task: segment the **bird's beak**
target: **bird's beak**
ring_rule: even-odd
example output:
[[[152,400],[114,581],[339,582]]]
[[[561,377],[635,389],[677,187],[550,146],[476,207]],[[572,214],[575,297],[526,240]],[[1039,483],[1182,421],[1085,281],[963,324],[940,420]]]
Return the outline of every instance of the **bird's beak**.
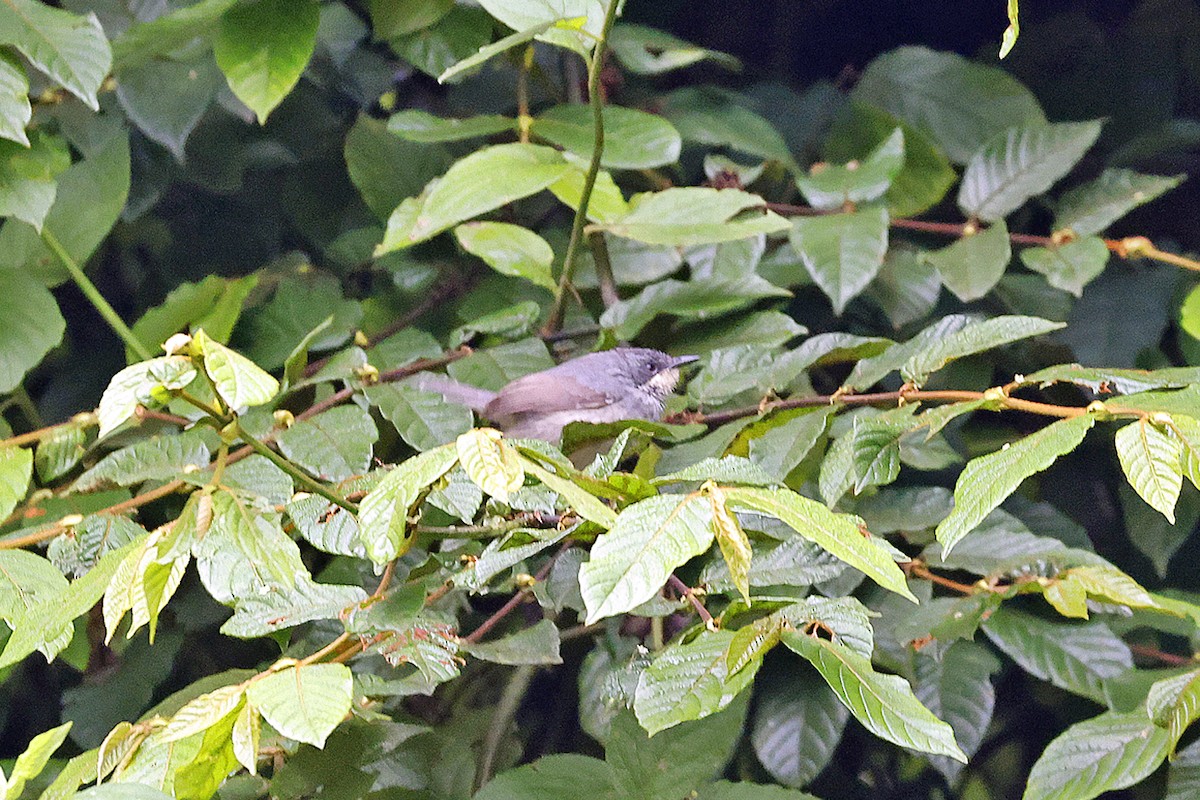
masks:
[[[678,368],[699,361],[699,356],[691,355],[675,357],[671,366]]]

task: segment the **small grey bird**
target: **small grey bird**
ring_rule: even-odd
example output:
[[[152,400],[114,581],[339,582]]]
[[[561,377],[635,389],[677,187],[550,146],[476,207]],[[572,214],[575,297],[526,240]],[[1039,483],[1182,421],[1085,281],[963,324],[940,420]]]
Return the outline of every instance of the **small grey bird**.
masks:
[[[675,390],[680,378],[680,366],[696,361],[696,356],[675,357],[653,349],[624,347],[582,356],[548,369],[513,380],[496,393],[459,383],[443,376],[424,375],[416,381],[419,388],[442,394],[447,400],[470,407],[514,437],[541,439],[557,443],[566,424],[577,421],[600,423],[631,419],[655,421],[661,419],[667,397]]]

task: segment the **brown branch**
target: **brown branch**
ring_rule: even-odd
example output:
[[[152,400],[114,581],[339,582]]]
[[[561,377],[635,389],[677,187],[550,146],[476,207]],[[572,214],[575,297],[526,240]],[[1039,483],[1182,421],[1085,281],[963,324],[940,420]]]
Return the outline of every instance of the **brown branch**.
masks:
[[[97,511],[93,512],[89,515],[117,515],[140,507],[177,491],[185,485],[182,480],[175,480],[137,496]],[[17,549],[47,541],[66,531],[69,526],[59,522],[22,536],[0,540],[0,550]]]
[[[899,564],[903,571],[909,576],[927,580],[934,584],[947,588],[964,595],[970,595],[977,594],[983,591],[992,591],[985,586],[981,585],[970,585],[959,582],[934,573],[921,560],[913,560]]]
[[[1129,648],[1133,654],[1152,659],[1171,666],[1192,666],[1198,664],[1195,656],[1185,656],[1166,652],[1152,646],[1140,644],[1130,644]]]
[[[696,595],[693,589],[686,584],[673,573],[668,577],[668,585],[674,589],[682,596],[687,598],[693,607],[704,622],[706,626],[711,628],[715,626],[713,617]]]
[[[462,638],[464,642],[476,643],[514,610],[523,603],[532,590],[532,584],[519,590],[500,608],[468,635]],[[553,566],[561,554],[571,547],[572,543],[567,541],[559,549],[542,567],[534,577],[534,584],[545,580]]]

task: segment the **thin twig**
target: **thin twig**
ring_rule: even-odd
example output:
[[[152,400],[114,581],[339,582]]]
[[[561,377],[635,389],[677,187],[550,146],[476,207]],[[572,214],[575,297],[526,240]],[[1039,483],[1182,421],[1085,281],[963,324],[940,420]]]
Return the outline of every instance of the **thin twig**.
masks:
[[[517,591],[503,606],[487,619],[475,630],[463,638],[464,641],[472,643],[477,642],[515,609],[523,603],[526,598],[532,591],[532,585]],[[561,554],[571,547],[573,543],[569,541],[564,543],[554,555],[550,557],[534,577],[533,585],[544,580]]]
[[[577,255],[587,219],[587,213],[590,200],[600,168],[605,139],[603,116],[604,99],[601,78],[608,39],[614,23],[620,0],[609,0],[602,29],[591,58],[588,83],[589,99],[593,116],[593,147],[591,159],[584,181],[578,206],[575,214],[558,287],[550,313],[542,330],[542,334],[551,334],[560,329],[564,315],[566,299],[572,284]]]
[[[610,308],[620,302],[620,298],[617,288],[606,240],[603,231],[592,231],[588,236],[589,245],[592,252],[602,302],[605,308]]]
[[[241,424],[237,421],[236,426],[237,435],[256,452],[269,460],[289,475],[297,482],[310,491],[319,495],[333,503],[352,513],[357,513],[358,509],[357,505],[348,501],[339,494],[311,477],[288,459],[275,452],[269,445],[249,434]]]
[[[674,589],[682,596],[687,598],[693,607],[704,622],[706,626],[711,627],[715,624],[713,617],[696,595],[693,589],[672,573],[668,579],[668,585]]]
[[[1173,666],[1193,666],[1197,664],[1197,658],[1170,653],[1148,645],[1138,644],[1130,644],[1129,648],[1132,653],[1147,658],[1153,659],[1165,664]]]
[[[47,227],[43,227],[41,234],[43,240],[67,270],[72,279],[91,304],[118,337],[122,339],[128,348],[142,360],[149,360],[153,355],[143,342],[129,328],[76,261]]]
[[[474,779],[474,790],[478,790],[490,780],[494,772],[496,756],[536,671],[536,667],[532,665],[522,665],[515,668],[507,683],[496,706],[484,738]]]
[[[91,513],[91,515],[115,515],[137,508],[174,493],[185,485],[182,480],[174,480],[147,492],[103,509]],[[0,550],[17,549],[47,541],[66,531],[68,527],[59,522],[25,535],[0,540]]]

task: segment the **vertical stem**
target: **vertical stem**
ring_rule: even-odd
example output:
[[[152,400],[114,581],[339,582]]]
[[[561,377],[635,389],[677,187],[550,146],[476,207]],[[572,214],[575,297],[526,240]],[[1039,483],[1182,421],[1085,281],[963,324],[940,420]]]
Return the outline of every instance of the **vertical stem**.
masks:
[[[602,302],[606,309],[620,302],[619,296],[605,237],[603,231],[593,231],[588,236],[588,240],[593,256]]]
[[[84,272],[80,266],[51,232],[44,226],[41,236],[43,240],[64,266],[78,287],[109,326],[125,343],[127,347],[144,360],[150,359],[154,356],[133,333]]]
[[[490,780],[494,772],[496,756],[536,671],[536,667],[532,665],[520,665],[514,670],[496,706],[484,738],[474,781],[474,787],[477,791]]]
[[[589,101],[593,112],[594,132],[593,152],[576,212],[559,282],[550,314],[542,330],[543,334],[552,334],[560,328],[563,320],[565,302],[572,280],[578,250],[587,218],[588,207],[600,167],[604,144],[603,106],[604,101],[601,77],[607,45],[620,0],[610,0],[606,13],[602,30],[589,64]]]
[[[524,144],[529,142],[531,121],[529,101],[529,74],[534,62],[534,48],[532,42],[526,46],[522,55],[517,77],[517,104],[519,141]]]

